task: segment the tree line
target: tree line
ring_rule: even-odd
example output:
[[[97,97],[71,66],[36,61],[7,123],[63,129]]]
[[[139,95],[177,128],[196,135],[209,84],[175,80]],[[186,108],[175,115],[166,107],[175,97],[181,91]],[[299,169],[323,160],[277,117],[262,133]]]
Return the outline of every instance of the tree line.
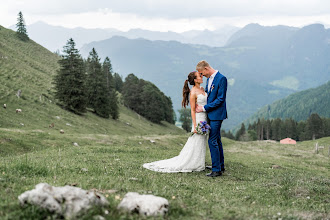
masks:
[[[120,99],[118,97],[119,93],[122,93],[122,101],[125,106],[131,109],[152,122],[157,123],[164,121],[174,124],[176,119],[171,99],[162,92],[153,83],[138,78],[132,73],[127,76],[124,82],[119,74],[113,72],[111,62],[107,56],[102,64],[98,55],[94,47],[90,52],[88,57],[85,61],[75,47],[75,41],[71,38],[64,47],[62,58],[59,62],[60,68],[54,78],[55,90],[55,97],[59,102],[62,107],[77,114],[81,114],[90,109],[100,117],[118,119],[120,114],[118,108]]]
[[[125,78],[122,89],[122,93],[124,105],[129,108],[136,112],[147,119],[155,123],[159,123],[162,121],[166,121],[172,124],[176,123],[175,122],[175,115],[171,98],[167,96],[162,92],[151,82],[140,79],[132,73]]]
[[[313,112],[306,121],[301,121],[297,122],[291,118],[283,119],[278,118],[274,119],[267,119],[267,120],[263,118],[259,119],[252,124],[249,124],[247,128],[244,123],[241,124],[241,128],[236,132],[235,136],[234,136],[236,140],[244,141],[259,140],[274,140],[278,141],[285,138],[289,138],[293,139],[297,141],[314,140],[319,138],[326,137],[330,136],[330,118],[322,118],[317,114]]]
[[[119,115],[118,106],[118,100],[116,90],[116,84],[115,77],[113,73],[110,59],[107,56],[101,64],[100,59],[94,47],[85,61],[75,47],[75,41],[71,38],[64,47],[62,58],[59,62],[60,68],[54,78],[55,90],[55,97],[59,102],[62,107],[75,113],[80,114],[85,113],[88,107],[89,108],[100,117],[118,119]]]

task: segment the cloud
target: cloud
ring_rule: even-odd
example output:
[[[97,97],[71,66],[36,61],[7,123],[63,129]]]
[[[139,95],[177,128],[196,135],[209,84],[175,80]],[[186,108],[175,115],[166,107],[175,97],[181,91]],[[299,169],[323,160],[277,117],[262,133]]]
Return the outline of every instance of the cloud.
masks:
[[[328,14],[330,10],[330,1],[326,0],[248,0],[250,1],[242,0],[202,0],[192,0],[188,1],[182,0],[107,0],[58,0],[54,1],[34,0],[4,0],[4,4],[10,5],[13,10],[26,10],[26,12],[40,15],[49,14],[64,14],[85,13],[107,8],[117,13],[123,13],[134,14],[146,17],[156,17],[173,19],[186,18],[205,18],[217,16],[226,17],[246,16],[271,15],[309,16],[324,14]]]
[[[278,25],[301,26],[317,22],[325,24],[327,27],[330,23],[330,1],[326,0],[247,0],[202,0],[192,0],[188,1],[180,0],[88,0],[58,0],[54,1],[34,0],[2,0],[0,11],[0,24],[8,27],[16,22],[18,12],[22,11],[27,24],[31,24],[39,20],[43,21],[50,24],[68,27],[103,28],[116,28],[124,31],[133,28],[140,28],[149,30],[182,32],[189,30],[217,29],[225,25],[232,25],[241,27],[249,23],[258,23],[262,25]]]

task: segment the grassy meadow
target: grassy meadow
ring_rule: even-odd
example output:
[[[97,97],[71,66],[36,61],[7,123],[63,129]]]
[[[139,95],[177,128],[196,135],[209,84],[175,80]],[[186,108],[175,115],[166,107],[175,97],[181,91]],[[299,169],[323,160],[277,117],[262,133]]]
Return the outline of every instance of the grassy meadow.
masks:
[[[314,141],[303,142],[293,146],[262,142],[237,142],[227,139],[223,140],[225,152],[226,166],[226,171],[223,176],[216,178],[209,178],[205,176],[208,171],[199,172],[170,174],[153,172],[142,168],[143,163],[172,157],[178,154],[188,135],[142,135],[66,134],[62,134],[55,132],[0,128],[0,137],[1,150],[0,159],[0,219],[43,219],[51,214],[33,207],[20,208],[17,197],[25,191],[33,189],[35,185],[41,182],[45,182],[55,186],[74,185],[87,190],[94,189],[106,196],[110,203],[105,209],[109,211],[108,215],[104,215],[104,210],[93,210],[80,218],[90,219],[92,215],[100,214],[107,219],[140,219],[138,215],[129,215],[117,211],[116,207],[127,192],[136,192],[155,195],[167,198],[170,203],[170,210],[167,219],[324,219],[330,218],[329,207],[330,189],[329,160],[327,148],[320,150],[319,154],[314,153]],[[318,140],[319,144],[330,145],[330,137]],[[211,164],[209,152],[206,157],[207,164]],[[272,165],[279,165],[280,168],[272,169]],[[77,142],[79,147],[73,146],[72,142]],[[151,138],[156,143],[151,143]]]

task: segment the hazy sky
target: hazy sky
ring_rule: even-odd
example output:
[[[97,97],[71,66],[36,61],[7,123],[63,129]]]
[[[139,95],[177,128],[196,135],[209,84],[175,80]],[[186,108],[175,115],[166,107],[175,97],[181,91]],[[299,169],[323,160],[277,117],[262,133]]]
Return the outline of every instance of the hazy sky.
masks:
[[[74,27],[97,28],[115,28],[124,31],[134,28],[138,28],[159,31],[170,31],[181,32],[189,30],[201,30],[205,29],[214,30],[226,25],[232,25],[240,27],[250,23],[258,23],[265,26],[282,25],[295,26],[299,27],[314,23],[321,23],[330,29],[330,0],[202,0],[101,0],[53,0],[49,1],[43,0],[0,0],[0,25],[8,27],[16,23],[18,11],[22,11],[27,25],[31,24],[37,21],[43,21],[50,24],[73,28]]]

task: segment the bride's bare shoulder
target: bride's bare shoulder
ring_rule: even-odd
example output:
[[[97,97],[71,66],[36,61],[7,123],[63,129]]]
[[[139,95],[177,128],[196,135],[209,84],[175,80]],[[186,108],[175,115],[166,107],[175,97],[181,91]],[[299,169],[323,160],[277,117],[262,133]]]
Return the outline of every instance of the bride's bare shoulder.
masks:
[[[190,92],[191,97],[193,97],[197,96],[197,90],[194,88],[192,88]]]

